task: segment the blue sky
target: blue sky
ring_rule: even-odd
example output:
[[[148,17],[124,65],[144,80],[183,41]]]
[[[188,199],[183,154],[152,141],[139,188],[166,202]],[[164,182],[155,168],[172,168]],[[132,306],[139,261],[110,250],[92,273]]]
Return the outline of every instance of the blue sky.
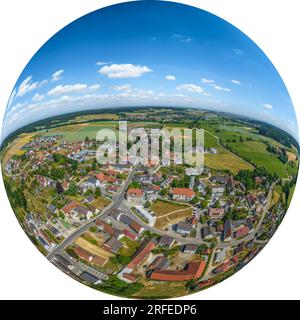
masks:
[[[43,118],[73,111],[128,106],[173,106],[194,107],[225,111],[247,116],[265,121],[281,128],[298,138],[298,131],[294,109],[287,91],[277,71],[260,49],[246,36],[230,24],[204,11],[191,7],[169,2],[153,1],[139,1],[111,6],[94,12],[75,21],[54,35],[34,56],[24,69],[15,86],[6,110],[3,127],[2,138],[24,125]]]

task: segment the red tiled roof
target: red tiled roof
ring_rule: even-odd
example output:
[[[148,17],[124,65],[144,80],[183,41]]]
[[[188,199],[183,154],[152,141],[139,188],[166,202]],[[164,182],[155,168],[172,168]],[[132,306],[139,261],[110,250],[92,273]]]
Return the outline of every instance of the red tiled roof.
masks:
[[[244,237],[245,236],[249,233],[249,229],[248,226],[245,226],[243,227],[236,232],[236,238]]]
[[[71,201],[62,208],[62,211],[66,214],[71,213],[69,212],[78,206],[78,205],[75,201]]]
[[[133,240],[134,240],[138,237],[129,231],[125,229],[124,232],[123,230],[124,235]]]
[[[123,273],[123,277],[128,280],[133,281],[135,281],[139,278],[136,274],[132,273]]]
[[[199,278],[202,274],[205,268],[206,263],[203,260],[199,262],[193,262],[189,264],[187,270],[180,271],[170,270],[159,270],[152,272],[151,276],[150,277],[151,280],[168,281],[185,281]]]
[[[210,208],[209,211],[209,217],[213,217],[217,216],[218,217],[224,215],[224,208]]]
[[[143,191],[142,189],[134,188],[129,188],[127,192],[127,196],[143,196]]]
[[[172,193],[174,195],[179,195],[191,198],[195,196],[195,192],[191,189],[185,188],[173,188]]]
[[[140,264],[151,251],[155,248],[156,244],[156,243],[150,241],[142,247],[137,253],[132,260],[127,266],[128,268],[133,269]]]

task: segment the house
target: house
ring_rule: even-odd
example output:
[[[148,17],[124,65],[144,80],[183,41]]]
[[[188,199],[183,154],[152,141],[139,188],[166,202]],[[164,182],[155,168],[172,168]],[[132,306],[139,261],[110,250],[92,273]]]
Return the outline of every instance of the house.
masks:
[[[93,259],[93,255],[87,251],[79,247],[75,247],[74,249],[74,253],[80,258],[88,262],[91,262]]]
[[[186,281],[194,279],[198,279],[203,273],[206,265],[206,261],[202,260],[198,262],[192,262],[186,265],[185,269],[180,271],[174,270],[159,269],[155,269],[150,275],[150,279],[152,280],[159,281],[172,281],[177,282]]]
[[[214,183],[222,184],[223,185],[227,184],[228,178],[227,176],[214,176],[209,179]]]
[[[262,192],[258,197],[259,202],[264,206],[267,204],[267,200],[264,194]]]
[[[95,200],[96,199],[92,196],[90,196],[86,198],[83,200],[83,202],[88,204],[91,205]]]
[[[127,191],[126,196],[127,200],[133,202],[142,202],[144,199],[144,191],[142,189],[134,188],[129,188]]]
[[[110,225],[103,221],[99,219],[96,220],[96,224],[98,227],[99,231],[101,231],[111,236],[111,237],[115,237],[115,238],[119,239],[121,234],[122,234],[121,230],[114,228]]]
[[[122,243],[120,241],[113,237],[110,237],[102,246],[102,248],[107,251],[114,253],[117,253],[122,246]]]
[[[210,219],[222,219],[224,217],[225,213],[225,212],[224,208],[209,208],[208,214]]]
[[[226,249],[224,248],[216,252],[214,259],[214,263],[216,263],[223,262],[226,258]]]
[[[88,220],[92,218],[93,212],[90,210],[82,206],[76,206],[75,208],[71,210],[71,212],[75,217],[80,219],[83,220]]]
[[[230,261],[228,261],[224,263],[212,270],[212,273],[215,274],[223,273],[227,271],[230,267],[230,263],[231,265]]]
[[[210,226],[206,226],[201,229],[202,237],[205,240],[209,240],[213,238],[214,237],[212,229]]]
[[[232,237],[233,233],[232,228],[232,221],[230,220],[226,220],[224,225],[223,240],[225,242],[227,242],[232,241]]]
[[[155,241],[149,240],[149,241],[144,243],[137,251],[134,255],[133,259],[132,259],[126,267],[129,269],[133,270],[134,269],[145,259],[156,246],[157,245]]]
[[[150,212],[142,206],[136,206],[135,209],[136,210],[138,215],[139,215],[143,218],[146,219],[150,226],[154,226],[156,221],[156,216],[151,213],[153,212]]]
[[[159,245],[162,246],[166,246],[170,248],[174,243],[175,241],[175,239],[166,235],[165,235],[161,237],[159,241]]]
[[[61,209],[65,215],[69,215],[73,209],[77,207],[78,205],[75,201],[71,201],[69,202]]]
[[[202,281],[197,284],[196,289],[197,290],[202,290],[202,289],[214,284],[214,279],[207,279],[209,280]]]
[[[91,283],[95,285],[99,284],[100,282],[101,284],[101,280],[96,277],[90,273],[86,271],[85,271],[80,275],[80,279],[81,278],[85,281],[89,283]]]
[[[130,232],[129,230],[125,229],[123,231],[124,236],[125,236],[132,240],[137,240],[138,238],[138,236]]]
[[[59,230],[53,226],[51,226],[50,225],[49,230],[55,237],[59,239],[62,236]]]
[[[217,184],[218,185],[213,185],[212,188],[212,196],[220,196],[224,194],[225,190],[225,185]]]
[[[80,184],[81,187],[86,190],[91,189],[95,190],[98,187],[100,187],[100,181],[94,177],[89,177],[88,179]]]
[[[129,225],[132,230],[139,234],[141,234],[144,230],[144,228],[137,223],[138,222],[132,220],[130,224]]]
[[[240,239],[238,238],[242,238],[249,234],[250,230],[249,230],[248,226],[244,226],[242,227],[235,232],[235,238]]]
[[[257,199],[255,195],[251,194],[246,197],[248,204],[248,205],[250,209],[254,209],[255,207],[255,206]]]
[[[246,219],[246,224],[249,230],[249,233],[251,233],[254,229],[253,223],[251,219],[249,218]]]
[[[263,181],[262,177],[258,176],[255,177],[255,182],[257,185],[261,185]]]
[[[192,254],[196,253],[197,249],[198,249],[198,245],[194,244],[186,244],[188,245],[184,245],[182,248],[182,252],[184,253],[188,253]]]
[[[148,267],[148,269],[152,270],[156,269],[163,270],[161,269],[165,269],[169,266],[170,262],[166,257],[162,256],[159,256],[155,258]]]
[[[57,206],[55,206],[51,204],[51,205],[48,206],[48,210],[53,214],[56,214],[58,211],[56,207]]]
[[[195,198],[195,193],[192,189],[184,188],[173,188],[171,192],[172,193],[172,197],[174,200],[183,201],[190,201]]]
[[[177,224],[176,231],[178,233],[184,235],[189,235],[191,233],[193,226],[191,223],[185,222],[180,222]]]
[[[123,273],[123,281],[127,282],[128,283],[132,283],[136,282],[139,278],[140,277],[136,274],[131,272],[129,273]]]
[[[109,185],[106,187],[106,191],[111,192],[109,193],[113,193],[117,192],[118,188],[117,186],[113,185]]]

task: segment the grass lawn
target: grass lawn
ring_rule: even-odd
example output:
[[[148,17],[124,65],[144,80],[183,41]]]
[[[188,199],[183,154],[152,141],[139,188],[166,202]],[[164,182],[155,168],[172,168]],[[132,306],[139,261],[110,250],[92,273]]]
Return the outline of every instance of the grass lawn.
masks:
[[[188,209],[189,207],[188,205],[177,203],[179,204],[175,203],[166,201],[157,200],[151,205],[150,210],[154,212],[154,214],[158,217],[163,216],[172,212],[175,211],[183,209]]]
[[[160,298],[163,299],[173,297],[175,297],[182,296],[186,294],[185,283],[181,282],[168,282],[166,285],[166,282],[160,283],[154,283],[146,280],[141,283],[145,286],[144,287],[132,296],[135,298],[158,299]]]
[[[102,208],[107,206],[111,201],[103,197],[98,197],[93,203],[92,205],[99,209],[103,209]]]
[[[295,190],[295,184],[291,189],[290,187],[290,191],[287,203],[288,208],[290,204]]]
[[[284,164],[275,156],[267,151],[267,147],[264,143],[257,141],[246,141],[242,143],[238,142],[239,143],[229,143],[233,150],[242,157],[248,158],[259,167],[263,167],[271,173],[276,173],[279,177],[283,178],[287,178],[287,171]]]
[[[126,237],[121,238],[121,240],[119,240],[123,243],[123,247],[119,250],[118,254],[124,256],[132,256],[137,249],[140,245],[138,242],[131,239],[125,236]]]

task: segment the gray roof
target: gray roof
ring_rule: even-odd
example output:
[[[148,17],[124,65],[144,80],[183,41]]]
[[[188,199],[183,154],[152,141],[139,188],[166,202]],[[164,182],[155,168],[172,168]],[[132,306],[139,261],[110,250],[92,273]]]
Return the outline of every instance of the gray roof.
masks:
[[[83,272],[80,276],[82,279],[90,283],[94,283],[93,284],[99,281],[99,279],[88,272],[84,271],[86,272]]]

